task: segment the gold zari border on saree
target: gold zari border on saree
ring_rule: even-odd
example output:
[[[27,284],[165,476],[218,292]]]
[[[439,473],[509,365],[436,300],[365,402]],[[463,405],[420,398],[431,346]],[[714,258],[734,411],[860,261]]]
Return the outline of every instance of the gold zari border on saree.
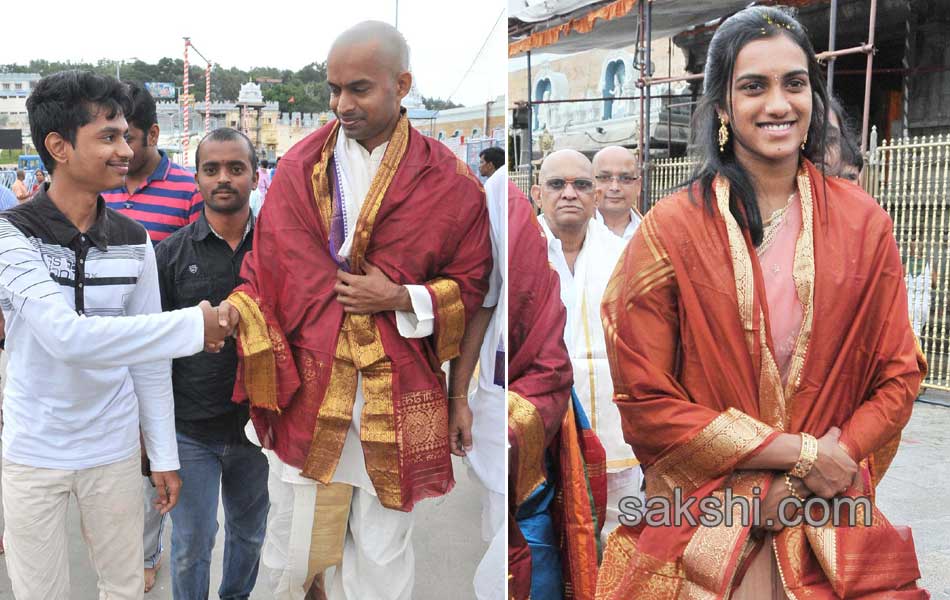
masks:
[[[508,424],[517,439],[518,465],[515,481],[515,505],[521,505],[535,489],[545,481],[544,455],[545,447],[545,431],[542,419],[536,407],[529,401],[515,392],[509,390],[507,394],[508,412]]]
[[[734,408],[729,408],[706,426],[691,440],[664,456],[646,470],[648,496],[661,496],[672,499],[674,490],[679,487],[684,497],[708,481],[726,472],[761,445],[774,430],[770,427]]]

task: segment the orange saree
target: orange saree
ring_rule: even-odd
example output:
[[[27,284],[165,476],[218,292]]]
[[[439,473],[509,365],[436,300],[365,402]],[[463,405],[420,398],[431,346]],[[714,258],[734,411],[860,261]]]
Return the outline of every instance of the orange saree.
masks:
[[[899,256],[887,214],[857,186],[823,176],[807,161],[796,178],[802,206],[802,227],[796,243],[793,275],[803,317],[784,386],[775,359],[762,273],[752,242],[729,212],[729,187],[724,178],[715,181],[716,207],[710,212],[683,191],[661,201],[646,217],[614,273],[602,306],[611,370],[625,436],[644,465],[648,497],[721,497],[728,487],[735,496],[765,497],[774,472],[736,469],[741,462],[764,448],[778,432],[807,432],[820,438],[834,425],[842,430],[841,441],[861,466],[868,491],[851,489],[845,494],[870,496],[891,460],[926,368],[906,316],[906,299]],[[788,598],[927,598],[927,593],[914,585],[919,573],[910,533],[896,529],[874,508],[871,526],[787,527],[774,537],[770,549],[756,543],[746,522],[699,527],[684,523],[619,528],[609,539],[598,582],[598,599],[729,598],[755,551],[773,551]]]

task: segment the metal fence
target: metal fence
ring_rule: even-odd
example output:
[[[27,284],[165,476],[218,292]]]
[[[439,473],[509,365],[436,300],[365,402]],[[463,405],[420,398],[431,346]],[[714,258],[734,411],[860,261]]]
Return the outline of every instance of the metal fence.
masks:
[[[929,371],[923,385],[950,390],[950,335],[948,331],[948,304],[950,300],[950,135],[933,136],[887,140],[875,147],[873,135],[864,178],[865,187],[890,215],[894,224],[894,231],[903,264],[908,293],[909,318],[929,364]]]
[[[690,156],[684,157],[658,159],[651,161],[649,203],[651,207],[664,197],[683,187],[697,163],[697,159]]]
[[[515,184],[526,196],[530,198],[530,189],[533,183],[531,175],[529,173],[527,165],[516,167],[516,169],[508,172],[509,180]],[[538,171],[536,168],[534,171],[534,177],[536,181]]]

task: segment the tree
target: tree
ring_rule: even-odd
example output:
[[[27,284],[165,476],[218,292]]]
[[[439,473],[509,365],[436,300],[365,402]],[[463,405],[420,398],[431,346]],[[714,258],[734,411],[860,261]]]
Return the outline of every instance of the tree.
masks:
[[[455,103],[450,100],[444,100],[440,98],[429,98],[422,96],[423,103],[426,109],[431,110],[444,110],[463,106]]]

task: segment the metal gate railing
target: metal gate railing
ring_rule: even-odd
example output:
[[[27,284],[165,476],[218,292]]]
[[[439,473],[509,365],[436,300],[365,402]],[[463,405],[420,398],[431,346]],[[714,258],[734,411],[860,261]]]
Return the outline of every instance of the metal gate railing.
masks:
[[[523,166],[520,166],[508,173],[509,180],[515,184],[525,195],[530,198],[530,189],[533,183],[531,174],[527,165]],[[533,176],[536,177],[538,172],[536,169]]]
[[[675,158],[664,158],[651,161],[651,169],[649,181],[650,187],[649,201],[651,207],[664,197],[682,188],[697,164],[697,159],[690,156]]]
[[[868,191],[890,215],[894,224],[894,231],[903,264],[907,288],[910,321],[930,366],[924,386],[950,390],[950,336],[948,332],[948,304],[950,300],[950,135],[932,136],[886,140],[876,147],[873,140],[876,132],[872,132],[872,141],[864,177]]]

